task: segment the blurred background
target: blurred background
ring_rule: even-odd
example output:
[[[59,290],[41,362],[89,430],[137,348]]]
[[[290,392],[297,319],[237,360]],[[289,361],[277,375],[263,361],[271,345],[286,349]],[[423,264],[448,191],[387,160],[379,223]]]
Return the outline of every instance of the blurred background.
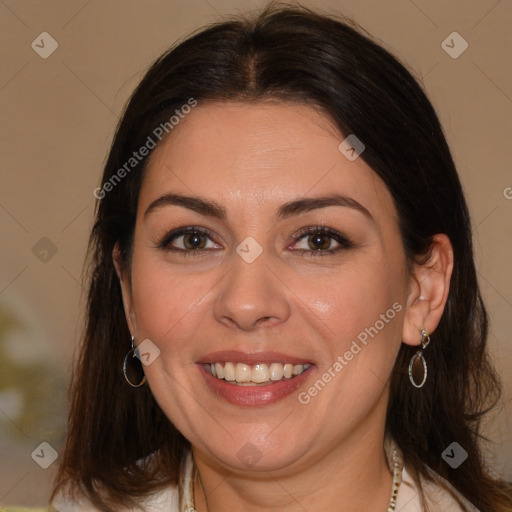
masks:
[[[81,286],[81,274],[94,206],[93,190],[97,186],[118,118],[128,97],[152,61],[177,40],[196,29],[225,15],[257,9],[267,2],[251,0],[153,0],[148,2],[120,0],[74,0],[48,1],[0,0],[0,106],[1,112],[0,221],[0,505],[41,505],[47,502],[65,433],[70,367],[80,335],[84,312],[84,291]],[[400,58],[423,84],[441,120],[466,192],[473,220],[479,277],[491,318],[490,346],[494,361],[504,380],[505,390],[500,410],[487,422],[486,433],[495,444],[488,454],[490,463],[499,474],[512,481],[512,270],[510,255],[512,247],[512,67],[512,3],[508,0],[386,0],[302,1],[305,6],[341,13],[355,20],[387,49]]]

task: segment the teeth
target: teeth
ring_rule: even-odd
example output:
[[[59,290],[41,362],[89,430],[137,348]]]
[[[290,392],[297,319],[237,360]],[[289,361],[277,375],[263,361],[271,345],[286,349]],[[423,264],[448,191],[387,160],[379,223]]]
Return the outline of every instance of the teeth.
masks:
[[[235,381],[235,367],[233,363],[229,362],[226,362],[224,368],[224,376],[225,380],[230,381]]]
[[[277,381],[282,379],[283,377],[283,365],[278,363],[272,363],[270,366],[270,379],[273,381]]]
[[[225,373],[224,368],[221,363],[216,363],[213,365],[212,363],[211,367],[215,368],[215,375],[212,370],[212,375],[213,375],[219,378],[219,379],[223,379],[225,377]]]
[[[242,363],[224,362],[226,363],[217,362],[210,364],[206,364],[205,367],[214,377],[242,385],[250,385],[266,383],[282,380],[283,378],[288,379],[299,375],[309,368],[311,364],[300,365],[284,364],[278,363],[249,365]]]
[[[303,365],[294,365],[292,371],[293,375],[296,376],[303,372],[303,368],[304,370]]]
[[[251,381],[252,371],[250,366],[240,363],[239,362],[236,366],[235,373],[235,380],[238,382],[249,382]]]
[[[267,365],[265,364],[256,364],[252,370],[251,375],[251,380],[254,382],[258,383],[267,382],[269,379],[269,369]]]

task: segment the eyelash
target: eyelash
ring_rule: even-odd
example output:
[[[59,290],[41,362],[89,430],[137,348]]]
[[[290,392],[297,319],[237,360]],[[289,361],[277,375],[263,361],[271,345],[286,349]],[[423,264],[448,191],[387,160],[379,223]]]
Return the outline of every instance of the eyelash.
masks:
[[[353,247],[353,243],[345,236],[335,230],[319,225],[315,226],[304,228],[292,236],[295,244],[304,238],[308,235],[319,234],[326,235],[340,244],[337,248],[326,250],[315,250],[295,249],[302,254],[304,258],[307,253],[311,257],[322,257],[332,255],[342,250]],[[180,237],[190,233],[196,233],[201,235],[205,235],[212,240],[213,235],[208,229],[195,226],[191,226],[175,230],[168,234],[158,243],[157,248],[166,251],[181,253],[185,256],[201,256],[204,252],[212,249],[201,249],[191,250],[176,248],[170,246],[171,242]]]

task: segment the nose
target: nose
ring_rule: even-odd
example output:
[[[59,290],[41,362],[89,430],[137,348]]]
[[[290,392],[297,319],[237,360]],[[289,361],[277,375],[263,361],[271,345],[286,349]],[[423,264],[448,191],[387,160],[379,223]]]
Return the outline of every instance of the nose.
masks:
[[[290,307],[289,298],[291,291],[270,266],[264,251],[255,261],[249,263],[237,254],[232,255],[234,262],[231,270],[223,280],[214,304],[214,313],[216,320],[230,327],[240,329],[244,331],[252,331],[268,326],[276,326],[287,320],[290,314]]]

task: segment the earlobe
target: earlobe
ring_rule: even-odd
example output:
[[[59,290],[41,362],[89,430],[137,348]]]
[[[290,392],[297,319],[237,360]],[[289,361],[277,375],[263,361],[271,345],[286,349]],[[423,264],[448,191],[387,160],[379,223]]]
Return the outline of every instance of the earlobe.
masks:
[[[135,336],[136,330],[136,318],[133,307],[130,278],[121,260],[121,254],[118,242],[117,241],[112,252],[112,257],[114,265],[120,284],[125,315],[130,332]]]
[[[436,329],[440,321],[447,301],[453,267],[453,249],[447,234],[438,234],[433,237],[428,260],[421,264],[414,264],[413,273],[410,280],[410,288],[404,320],[402,336],[402,341],[409,345],[419,345],[422,339],[421,332],[424,328],[430,334]]]

